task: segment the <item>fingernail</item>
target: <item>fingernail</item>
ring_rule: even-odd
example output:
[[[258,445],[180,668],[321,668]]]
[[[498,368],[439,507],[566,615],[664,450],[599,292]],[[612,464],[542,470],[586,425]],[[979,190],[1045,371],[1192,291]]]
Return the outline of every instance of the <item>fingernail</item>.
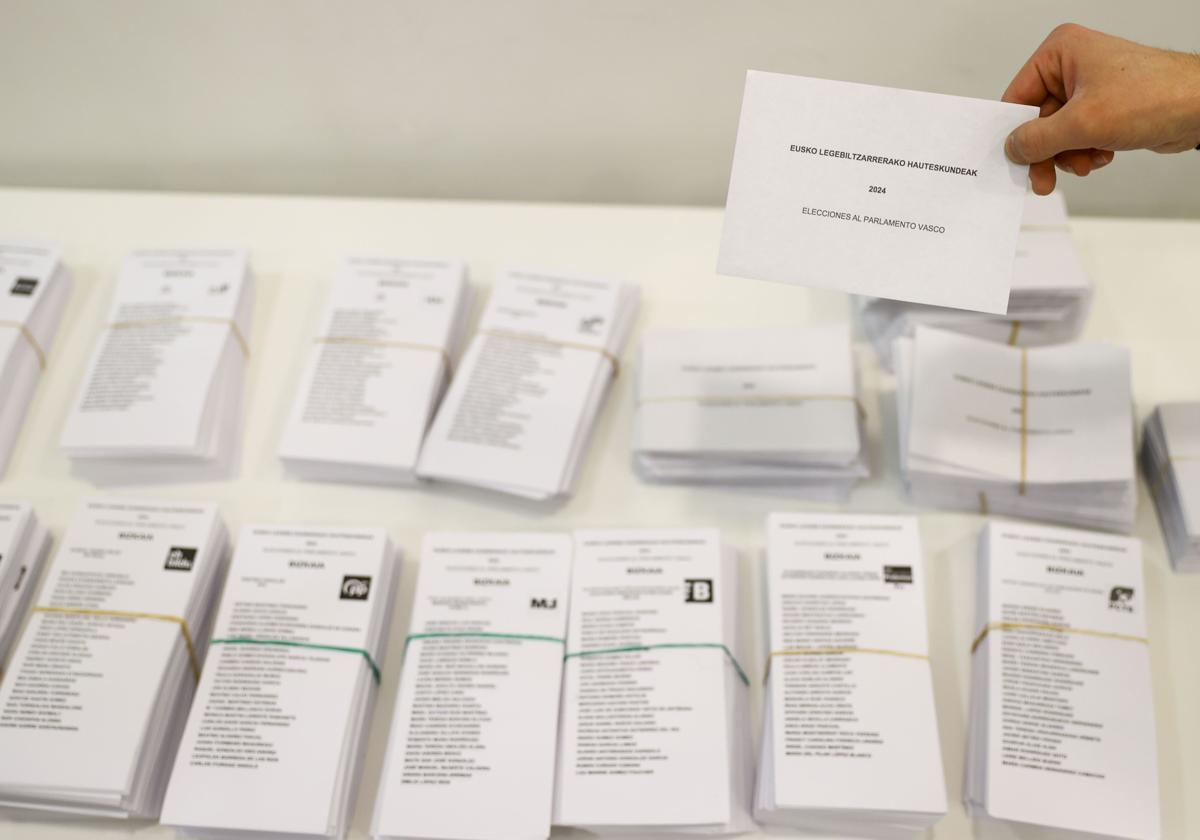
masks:
[[[1093,165],[1093,169],[1098,169],[1107,165],[1111,162],[1111,158],[1099,151],[1093,151],[1091,155]]]
[[[1015,147],[1015,140],[1013,134],[1009,134],[1006,139],[1004,146],[1006,156],[1013,162],[1017,162],[1019,159],[1016,154]]]
[[[1065,162],[1061,162],[1056,160],[1055,165],[1060,169],[1071,174],[1076,175],[1077,173],[1073,165],[1069,163]]]

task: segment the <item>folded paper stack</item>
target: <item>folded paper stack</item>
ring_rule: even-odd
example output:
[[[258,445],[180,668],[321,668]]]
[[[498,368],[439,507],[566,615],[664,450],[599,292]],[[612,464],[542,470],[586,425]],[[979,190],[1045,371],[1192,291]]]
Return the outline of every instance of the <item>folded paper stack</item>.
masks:
[[[1077,344],[1039,348],[1018,348],[920,326],[912,339],[897,339],[897,406],[901,469],[912,500],[921,505],[998,513],[1122,532],[1132,529],[1137,497],[1129,353],[1126,348],[1104,344]]]
[[[219,589],[228,561],[228,534],[214,504],[101,499],[85,502],[73,519],[48,570],[47,579],[0,686],[0,807],[81,815],[153,819],[158,817],[171,766],[203,664]]]
[[[477,334],[471,342],[426,439],[417,470],[421,477],[472,485],[539,501],[566,496],[572,493],[598,415],[618,368],[618,361],[633,326],[640,296],[636,287],[607,280],[530,271],[505,271],[494,287]]]
[[[677,330],[652,330],[644,334],[639,356],[633,454],[636,470],[647,480],[684,483],[764,484],[782,486],[803,496],[840,501],[868,471],[865,463],[863,421],[848,327]]]
[[[184,733],[160,820],[192,836],[219,838],[344,838],[353,812],[400,571],[390,540],[382,529],[248,526],[242,530],[217,619],[208,659]]]
[[[1167,403],[1158,406],[1146,423],[1141,456],[1141,460],[1158,513],[1173,566],[1177,571],[1200,572],[1200,403]]]
[[[1064,529],[992,522],[982,534],[977,577],[977,626],[972,648],[971,690],[964,798],[970,816],[1010,822],[1022,837],[1037,825],[1073,838],[1118,838],[1148,840],[1160,837],[1158,765],[1141,549],[1139,540]]]
[[[3,476],[38,382],[45,367],[71,290],[71,279],[56,246],[0,239],[0,477]]]
[[[925,571],[916,518],[836,514],[774,514],[768,519],[767,579],[769,659],[755,815],[761,823],[841,836],[892,838],[911,837],[935,824],[947,810],[926,625]]]
[[[47,529],[40,524],[32,506],[26,503],[0,502],[0,674],[33,596],[51,540]]]
[[[879,298],[856,297],[856,305],[866,337],[871,341],[884,367],[893,370],[892,346],[897,337],[911,337],[917,325],[925,325],[1018,346],[1042,346],[1070,341],[1079,335],[1089,313],[1094,287],[1084,268],[1068,226],[1066,206],[1059,192],[1043,198],[1030,193],[1027,197],[1015,259],[1007,314],[1002,316]]]
[[[314,344],[309,353],[280,448],[280,457],[289,471],[304,479],[405,485],[415,481],[415,466],[427,428],[443,394],[466,327],[471,297],[463,262],[372,257],[345,258],[333,282]]]
[[[738,554],[723,544],[716,530],[577,531],[560,729],[554,824],[603,833],[731,834],[751,829],[752,749],[749,725],[749,678],[740,665]]]
[[[235,250],[146,250],[134,252],[124,261],[107,321],[65,425],[60,444],[77,475],[102,484],[132,484],[224,479],[233,476],[240,455],[243,387],[250,349],[249,343],[254,294],[245,251]]]

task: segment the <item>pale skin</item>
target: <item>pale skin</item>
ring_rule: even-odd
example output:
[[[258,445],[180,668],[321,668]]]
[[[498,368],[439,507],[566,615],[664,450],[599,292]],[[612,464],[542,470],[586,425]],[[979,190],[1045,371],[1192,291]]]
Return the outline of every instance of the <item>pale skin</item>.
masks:
[[[1055,28],[1015,76],[1002,97],[1003,101],[1038,106],[1042,116],[1018,127],[1006,140],[1005,149],[1012,162],[1030,165],[1030,179],[1035,193],[1045,196],[1055,188],[1056,168],[1083,177],[1111,162],[1116,152],[1145,148],[1160,153],[1184,152],[1200,146],[1200,55],[1152,48],[1070,23]]]

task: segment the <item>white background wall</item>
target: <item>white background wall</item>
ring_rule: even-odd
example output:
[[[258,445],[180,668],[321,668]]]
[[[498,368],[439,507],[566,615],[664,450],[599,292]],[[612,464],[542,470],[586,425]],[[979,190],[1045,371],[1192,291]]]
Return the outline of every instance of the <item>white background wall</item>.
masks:
[[[998,97],[1019,65],[1054,24],[1070,19],[1160,46],[1200,50],[1200,3],[1192,0],[562,0],[214,0],[184,3],[171,0],[0,0],[0,184],[17,185],[618,202],[723,204],[745,69],[755,68],[984,97]],[[1200,151],[1167,158],[1141,152],[1119,155],[1115,164],[1085,181],[1068,180],[1067,197],[1074,213],[1200,217]]]

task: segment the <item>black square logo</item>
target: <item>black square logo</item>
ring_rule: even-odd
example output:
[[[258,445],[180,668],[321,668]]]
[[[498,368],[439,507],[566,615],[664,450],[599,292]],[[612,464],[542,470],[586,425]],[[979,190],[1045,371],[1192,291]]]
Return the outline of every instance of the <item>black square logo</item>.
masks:
[[[171,547],[168,553],[164,567],[165,570],[186,571],[190,572],[193,569],[197,548]]]
[[[36,289],[39,281],[35,278],[20,277],[16,279],[11,291],[11,295],[31,296]]]
[[[371,576],[353,575],[343,576],[340,592],[340,600],[359,600],[364,601],[368,600],[372,580]]]
[[[1114,610],[1126,612],[1133,612],[1134,588],[1118,586],[1111,589],[1109,597],[1109,608]]]
[[[685,587],[685,603],[712,603],[714,595],[714,588],[712,579],[685,579],[684,583]]]
[[[884,577],[885,583],[894,584],[911,584],[913,580],[912,566],[896,566],[884,565]]]

